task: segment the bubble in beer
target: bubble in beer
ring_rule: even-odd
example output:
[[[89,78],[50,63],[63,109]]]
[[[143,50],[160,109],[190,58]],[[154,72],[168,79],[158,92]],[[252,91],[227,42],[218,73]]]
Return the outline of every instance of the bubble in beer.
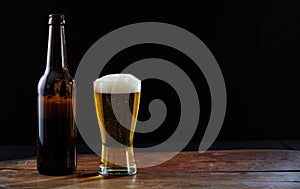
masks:
[[[137,78],[134,76],[130,74],[109,74],[95,80],[94,83],[94,92],[101,93],[129,93],[140,92],[141,90],[141,81]]]

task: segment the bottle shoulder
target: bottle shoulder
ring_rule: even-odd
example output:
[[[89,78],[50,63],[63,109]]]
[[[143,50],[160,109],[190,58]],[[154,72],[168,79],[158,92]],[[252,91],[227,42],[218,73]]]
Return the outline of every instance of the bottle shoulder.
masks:
[[[54,96],[58,93],[62,96],[71,96],[75,89],[75,82],[74,80],[68,71],[64,71],[50,70],[51,71],[46,71],[42,77],[40,79],[38,83],[38,93],[44,95],[49,95]]]
[[[44,79],[47,83],[52,83],[57,81],[60,80],[69,81],[67,82],[73,83],[74,81],[73,77],[71,75],[68,71],[63,71],[52,70],[48,71],[45,71],[45,72],[41,78],[40,77],[40,81],[41,83]]]

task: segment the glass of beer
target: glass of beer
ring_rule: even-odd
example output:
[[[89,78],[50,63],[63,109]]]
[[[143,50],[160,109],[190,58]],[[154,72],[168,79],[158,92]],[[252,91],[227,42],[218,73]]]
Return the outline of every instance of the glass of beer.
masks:
[[[141,87],[141,81],[131,74],[110,74],[94,80],[94,98],[97,117],[101,135],[102,147],[99,169],[99,173],[102,175],[131,175],[136,173],[137,171],[136,165],[134,157],[133,142],[134,132],[136,125],[140,101]]]

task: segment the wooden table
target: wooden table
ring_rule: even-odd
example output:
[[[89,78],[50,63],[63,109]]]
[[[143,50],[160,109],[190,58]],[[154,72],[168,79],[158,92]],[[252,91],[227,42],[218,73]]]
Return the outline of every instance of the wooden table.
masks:
[[[223,151],[210,151],[200,154],[197,152],[182,152],[178,154],[170,160],[157,166],[145,168],[139,168],[137,174],[133,176],[113,177],[105,177],[97,175],[99,157],[93,154],[78,154],[78,168],[75,174],[66,176],[48,176],[40,175],[37,171],[35,157],[0,162],[0,188],[99,188],[164,188],[227,188],[231,189],[236,188],[240,189],[249,188],[294,188],[292,189],[300,188],[300,152],[289,150],[227,150]],[[141,153],[136,155],[140,159],[147,161],[151,161],[160,157],[164,157],[165,153]]]

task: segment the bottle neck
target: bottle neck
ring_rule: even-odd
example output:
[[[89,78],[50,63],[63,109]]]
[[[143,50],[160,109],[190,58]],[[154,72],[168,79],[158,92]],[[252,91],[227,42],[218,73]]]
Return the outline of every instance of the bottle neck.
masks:
[[[48,47],[47,58],[47,63],[46,72],[52,70],[63,71],[67,71],[67,63],[65,37],[64,25],[54,24],[50,24],[52,25],[49,25]]]

